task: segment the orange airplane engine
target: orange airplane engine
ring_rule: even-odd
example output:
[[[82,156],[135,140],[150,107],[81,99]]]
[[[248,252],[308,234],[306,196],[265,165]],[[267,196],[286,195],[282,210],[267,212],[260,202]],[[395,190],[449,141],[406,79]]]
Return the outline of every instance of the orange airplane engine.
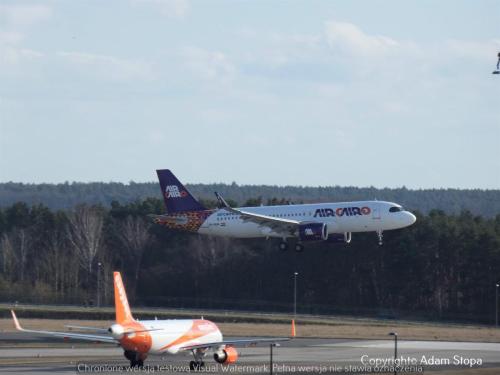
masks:
[[[231,346],[227,346],[223,349],[221,349],[215,353],[214,354],[214,360],[219,363],[222,364],[229,364],[234,363],[237,361],[238,357],[238,353],[236,349]]]

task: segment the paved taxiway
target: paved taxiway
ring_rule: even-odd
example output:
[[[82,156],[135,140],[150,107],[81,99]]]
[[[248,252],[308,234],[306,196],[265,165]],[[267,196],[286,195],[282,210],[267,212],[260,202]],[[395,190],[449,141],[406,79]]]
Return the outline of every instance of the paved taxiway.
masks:
[[[0,374],[19,374],[34,373],[38,374],[113,373],[125,372],[128,362],[124,359],[121,348],[105,345],[70,343],[63,343],[58,339],[49,339],[25,333],[8,333],[0,335]],[[274,373],[318,374],[323,373],[352,373],[361,374],[375,368],[374,360],[391,360],[394,354],[394,344],[392,340],[313,339],[295,339],[274,349]],[[410,365],[407,369],[430,371],[442,369],[456,369],[490,367],[498,368],[500,374],[500,343],[473,343],[425,341],[408,341],[400,340],[398,344],[398,357],[417,361],[417,365]],[[269,373],[269,346],[241,348],[237,366],[224,369],[213,361],[210,355],[206,359],[206,373]],[[180,356],[150,357],[146,362],[147,368],[140,373],[187,373],[191,355]],[[438,365],[422,364],[422,356],[427,361],[439,361]],[[49,341],[55,347],[36,347]]]

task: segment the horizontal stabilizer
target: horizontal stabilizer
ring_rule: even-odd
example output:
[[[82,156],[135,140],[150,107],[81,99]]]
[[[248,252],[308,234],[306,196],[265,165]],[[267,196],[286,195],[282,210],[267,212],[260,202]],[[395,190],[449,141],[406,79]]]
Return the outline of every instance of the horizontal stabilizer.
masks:
[[[187,224],[189,220],[187,216],[180,214],[179,216],[179,214],[175,216],[165,215],[161,215],[149,214],[148,217],[150,217],[153,221],[154,222],[158,224],[164,223],[178,225],[185,225]]]

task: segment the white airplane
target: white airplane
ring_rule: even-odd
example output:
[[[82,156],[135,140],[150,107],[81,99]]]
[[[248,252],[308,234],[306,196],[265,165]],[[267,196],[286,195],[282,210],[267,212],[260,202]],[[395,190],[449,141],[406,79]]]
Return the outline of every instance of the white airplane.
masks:
[[[234,208],[229,206],[219,194],[215,193],[220,204],[220,209],[207,209],[197,201],[179,181],[169,169],[157,170],[161,189],[167,211],[166,215],[150,215],[156,223],[171,228],[209,235],[239,238],[275,237],[283,239],[278,247],[282,250],[288,249],[287,239],[296,238],[295,251],[303,251],[303,242],[316,241],[324,241],[336,243],[351,243],[351,232],[377,232],[379,242],[382,246],[383,231],[403,228],[414,224],[417,217],[397,203],[381,201],[359,201],[336,203],[325,203]]]
[[[95,342],[114,343],[124,348],[124,355],[130,362],[131,367],[142,367],[146,358],[151,355],[177,354],[191,352],[195,360],[190,362],[190,370],[199,369],[204,366],[203,358],[210,349],[214,352],[213,357],[216,362],[222,364],[230,364],[236,362],[238,358],[238,353],[234,346],[252,345],[265,342],[271,344],[276,342],[289,340],[289,338],[257,338],[233,340],[224,340],[221,332],[214,322],[203,319],[179,319],[139,321],[134,319],[131,313],[120,273],[114,271],[114,287],[116,322],[107,329],[94,327],[72,326],[66,327],[105,333],[106,335],[87,334],[70,332],[58,332],[26,329],[22,328],[13,310],[11,312],[16,329],[20,331],[41,334],[71,339],[85,340]]]

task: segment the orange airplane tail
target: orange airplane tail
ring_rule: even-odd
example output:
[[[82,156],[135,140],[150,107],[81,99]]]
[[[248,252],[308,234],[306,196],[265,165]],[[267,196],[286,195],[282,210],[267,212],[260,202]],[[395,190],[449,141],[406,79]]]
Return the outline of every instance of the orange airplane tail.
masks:
[[[115,304],[116,322],[120,323],[128,321],[134,321],[130,309],[127,297],[124,286],[122,280],[120,272],[114,272],[114,288]]]

